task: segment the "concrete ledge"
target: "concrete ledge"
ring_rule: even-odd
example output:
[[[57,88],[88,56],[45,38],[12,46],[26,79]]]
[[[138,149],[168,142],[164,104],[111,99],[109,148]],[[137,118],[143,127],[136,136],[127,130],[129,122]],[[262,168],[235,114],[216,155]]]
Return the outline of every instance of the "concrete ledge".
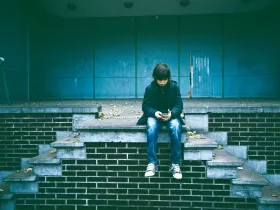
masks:
[[[65,138],[54,142],[52,144],[51,142],[51,147],[56,148],[82,148],[84,147],[84,143],[79,141],[81,140],[78,137],[74,138],[70,138],[69,136],[69,138]]]
[[[28,160],[27,163],[31,164],[32,165],[56,165],[61,163],[60,159],[58,159],[56,158],[56,154],[54,153],[50,153],[50,151],[46,153],[35,157]]]
[[[147,142],[146,131],[147,130],[135,130],[131,131],[131,130],[128,131],[120,129],[121,130],[114,131],[110,130],[112,131],[107,130],[103,131],[97,130],[93,132],[80,132],[80,141],[83,142]],[[159,132],[158,137],[158,142],[161,143],[165,143],[170,142],[170,138],[167,132]],[[181,143],[185,143],[186,141],[186,134],[182,133],[181,139]]]
[[[10,192],[17,193],[33,193],[38,192],[38,189],[37,176],[35,175],[33,170],[26,173],[24,168],[17,173],[14,173],[8,176],[3,179],[4,182],[8,182],[10,185]]]
[[[0,185],[0,189],[4,191],[1,191],[0,194],[0,209],[3,210],[14,210],[15,208],[15,204],[14,193],[12,193],[9,191],[10,187],[9,184],[5,183],[5,184]]]
[[[199,132],[202,134],[215,141],[217,144],[222,145],[227,145],[228,139],[228,133],[226,132]]]
[[[215,157],[216,158],[211,161],[207,161],[207,168],[206,173],[208,178],[217,178],[232,179],[237,177],[237,168],[238,166],[242,166],[243,162],[227,152],[223,150],[214,150]]]
[[[90,105],[90,107],[71,107],[73,106],[65,107],[0,107],[0,113],[97,113],[101,110],[101,106],[99,105]]]
[[[48,152],[44,154],[37,156],[33,158],[28,161],[29,164],[34,165],[33,169],[35,174],[39,176],[60,176],[62,175],[62,171],[61,160],[56,158],[56,153],[52,153]]]
[[[217,149],[212,152],[215,154],[215,159],[214,159],[211,161],[207,161],[207,166],[229,166],[238,167],[243,165],[243,162],[224,150],[219,150]]]
[[[225,145],[224,148],[226,151],[238,158],[243,159],[247,159],[247,146],[231,146]]]
[[[258,198],[258,204],[259,202],[258,208],[259,206],[258,210],[279,210],[280,208],[280,189],[276,188],[273,184],[269,183],[268,185],[263,187],[262,190],[262,197],[260,198]],[[273,194],[278,195],[278,197],[274,197],[272,196]]]
[[[266,106],[249,106],[251,107],[245,106],[227,106],[221,107],[223,106],[218,106],[216,107],[190,107],[184,108],[183,112],[186,114],[196,114],[215,113],[279,113],[280,111],[280,107],[278,106],[275,107],[271,106],[272,107]]]
[[[4,182],[17,182],[21,181],[22,182],[32,182],[37,181],[37,177],[33,172],[33,170],[28,172],[25,172],[26,169],[22,169],[18,172],[16,172],[5,177],[3,179]]]
[[[213,149],[217,148],[217,143],[207,137],[201,134],[199,138],[195,138],[191,136],[190,135],[187,139],[187,141],[184,145],[184,160],[212,160],[212,153]]]
[[[1,191],[0,194],[0,200],[10,200],[14,198],[14,194],[9,191],[10,187],[11,186],[7,183],[4,183],[0,185],[0,189],[4,191]]]
[[[243,169],[238,169],[237,178],[232,180],[232,184],[239,185],[257,185],[262,186],[262,187],[267,185],[268,183],[268,181],[262,176],[258,174],[252,170],[247,167],[243,167]]]

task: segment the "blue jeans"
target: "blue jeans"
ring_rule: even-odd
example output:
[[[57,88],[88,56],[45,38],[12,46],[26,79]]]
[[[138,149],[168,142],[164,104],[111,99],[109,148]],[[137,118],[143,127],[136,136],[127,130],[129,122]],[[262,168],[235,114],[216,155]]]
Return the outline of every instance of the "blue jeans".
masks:
[[[177,119],[172,119],[168,121],[162,121],[157,119],[153,117],[149,117],[147,121],[147,127],[146,125],[147,133],[147,150],[148,162],[151,163],[158,165],[158,159],[156,153],[157,148],[158,130],[164,125],[167,127],[169,135],[171,138],[171,151],[170,160],[172,164],[180,164],[181,152],[181,136],[182,126],[179,120]]]

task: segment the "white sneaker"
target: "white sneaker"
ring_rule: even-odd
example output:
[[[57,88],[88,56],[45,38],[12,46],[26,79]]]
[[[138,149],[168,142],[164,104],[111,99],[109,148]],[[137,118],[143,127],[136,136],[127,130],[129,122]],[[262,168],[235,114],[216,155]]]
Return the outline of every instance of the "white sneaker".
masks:
[[[150,177],[155,175],[155,173],[158,169],[157,165],[156,165],[153,163],[149,163],[146,170],[145,175],[145,177]]]
[[[173,176],[175,179],[182,179],[182,175],[181,171],[180,166],[179,164],[172,164],[170,170],[171,172],[172,170]]]

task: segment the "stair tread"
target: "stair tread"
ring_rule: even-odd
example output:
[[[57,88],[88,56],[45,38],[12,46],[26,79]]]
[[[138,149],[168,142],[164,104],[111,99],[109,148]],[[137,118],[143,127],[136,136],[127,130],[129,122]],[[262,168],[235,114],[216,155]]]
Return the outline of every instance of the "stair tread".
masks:
[[[11,174],[3,178],[3,181],[6,182],[20,182],[18,181],[27,182],[32,182],[37,180],[37,175],[34,174],[33,169],[31,168],[33,170],[28,171],[27,170],[26,172],[27,168],[24,168],[17,172]]]
[[[111,131],[109,130],[116,131],[125,131],[140,132],[138,131],[145,132],[146,130],[146,126],[144,125],[136,125],[137,122],[139,118],[139,116],[126,116],[124,117],[116,117],[109,119],[99,120],[101,119],[95,119],[84,121],[77,123],[76,124],[74,129],[80,131],[98,130],[102,130]],[[185,125],[182,126],[182,131],[186,131],[187,129]],[[167,131],[166,127],[162,127],[162,131],[168,132]]]
[[[28,160],[27,163],[32,165],[45,164],[60,164],[61,160],[56,158],[56,152],[51,152],[54,150],[52,150],[48,151],[48,152],[41,155],[36,156]]]
[[[198,137],[188,137],[187,141],[184,145],[185,149],[198,148],[204,148],[215,149],[217,147],[217,143],[211,139],[206,136],[200,133]]]
[[[255,172],[249,168],[247,167],[243,167],[243,169],[238,169],[237,174],[237,178],[232,180],[232,183],[235,184],[253,185],[260,185],[264,186],[268,184],[268,181],[262,176]]]
[[[7,183],[2,183],[0,186],[1,191],[0,192],[0,200],[9,200],[13,198],[14,197],[14,193],[12,193],[9,191],[10,185]]]
[[[259,198],[258,197],[259,203],[264,204],[275,204],[280,205],[280,189],[275,186],[274,184],[270,183],[269,184],[263,187],[262,190],[262,196],[263,197]],[[271,196],[273,195],[278,195],[276,196]]]
[[[81,140],[77,137],[73,138],[72,137],[68,137],[63,139],[62,139],[51,143],[51,147],[56,148],[63,148],[67,147],[76,148],[80,148],[84,147],[84,143],[79,141]]]
[[[212,152],[215,154],[215,158],[212,159],[214,160],[208,161],[207,160],[207,165],[210,166],[237,166],[235,167],[241,166],[243,165],[243,161],[239,159],[232,155],[228,152],[223,149],[216,149]]]

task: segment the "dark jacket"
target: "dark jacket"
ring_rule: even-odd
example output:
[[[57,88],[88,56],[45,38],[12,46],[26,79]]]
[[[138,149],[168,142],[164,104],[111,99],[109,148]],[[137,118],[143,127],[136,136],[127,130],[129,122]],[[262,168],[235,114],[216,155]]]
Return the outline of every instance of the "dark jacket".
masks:
[[[157,81],[152,81],[150,85],[146,87],[144,97],[142,104],[142,106],[143,116],[138,120],[137,125],[142,125],[146,124],[148,116],[149,117],[155,117],[155,113],[156,111],[160,111],[161,104],[159,103],[160,99],[160,86],[155,82]],[[171,111],[171,118],[176,118],[180,119],[181,123],[184,124],[184,122],[180,116],[183,110],[183,104],[181,96],[179,87],[177,86],[177,82],[170,80],[166,86],[165,85],[164,89],[166,92],[166,96],[168,105],[167,105],[169,110]]]

